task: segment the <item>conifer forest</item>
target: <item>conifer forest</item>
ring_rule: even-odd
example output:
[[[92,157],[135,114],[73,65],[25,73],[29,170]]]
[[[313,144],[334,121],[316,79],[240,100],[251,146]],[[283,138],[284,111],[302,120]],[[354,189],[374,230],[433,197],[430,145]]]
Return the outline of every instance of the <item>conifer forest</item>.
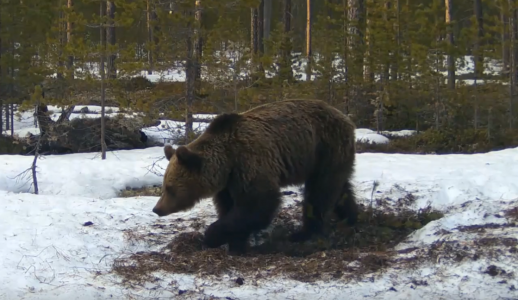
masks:
[[[15,110],[34,110],[39,117],[47,105],[58,105],[64,112],[58,121],[66,120],[76,105],[107,105],[143,113],[146,123],[166,118],[184,121],[187,139],[191,132],[195,114],[243,111],[264,103],[292,98],[316,98],[327,101],[351,117],[359,128],[370,128],[376,131],[410,129],[423,134],[410,145],[400,145],[405,149],[424,144],[452,141],[450,153],[463,145],[478,145],[488,150],[518,145],[517,93],[518,73],[518,2],[509,0],[479,0],[469,1],[435,0],[129,0],[1,0],[0,17],[0,83],[1,131],[9,132]],[[45,124],[40,119],[40,127],[44,130]]]

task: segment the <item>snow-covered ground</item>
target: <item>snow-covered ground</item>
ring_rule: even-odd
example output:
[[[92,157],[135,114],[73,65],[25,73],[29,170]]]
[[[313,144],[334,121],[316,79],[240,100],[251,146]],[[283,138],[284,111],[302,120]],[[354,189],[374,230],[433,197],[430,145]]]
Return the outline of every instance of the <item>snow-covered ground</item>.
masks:
[[[364,153],[358,155],[357,171],[354,180],[361,201],[369,201],[374,181],[378,182],[374,198],[397,198],[407,191],[417,197],[411,208],[418,209],[431,205],[446,215],[416,231],[395,250],[411,249],[395,256],[400,259],[426,254],[433,243],[436,256],[411,268],[390,267],[366,276],[363,280],[341,280],[307,283],[281,278],[246,279],[243,285],[235,285],[232,275],[215,278],[209,276],[158,273],[160,281],[129,287],[121,285],[121,278],[109,272],[115,259],[125,254],[149,250],[149,245],[133,243],[125,238],[124,231],[136,229],[153,232],[161,225],[186,223],[197,217],[209,224],[217,217],[212,203],[206,199],[190,211],[159,219],[151,212],[157,197],[116,198],[118,191],[127,187],[139,187],[162,183],[159,174],[167,164],[160,147],[138,150],[110,152],[103,162],[96,153],[47,156],[38,161],[39,195],[30,194],[30,177],[16,177],[30,166],[33,157],[0,155],[0,270],[0,299],[157,299],[168,297],[178,299],[208,299],[212,296],[231,299],[517,299],[518,282],[513,272],[518,269],[516,246],[518,228],[504,216],[504,211],[518,204],[518,168],[513,168],[518,162],[518,149],[471,155],[397,155]],[[479,240],[506,237],[515,248],[499,245],[488,255],[483,254],[490,247],[479,247]],[[451,260],[452,246],[470,254],[461,260]],[[301,197],[285,196],[285,205],[291,205]],[[488,227],[483,230],[469,230],[484,223]]]

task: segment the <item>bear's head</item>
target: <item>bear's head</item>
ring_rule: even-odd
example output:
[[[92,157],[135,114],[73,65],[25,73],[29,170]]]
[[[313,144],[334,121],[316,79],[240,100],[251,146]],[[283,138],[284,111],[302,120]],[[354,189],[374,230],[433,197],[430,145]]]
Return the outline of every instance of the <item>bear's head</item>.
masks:
[[[180,146],[175,150],[169,145],[164,146],[164,153],[169,163],[164,175],[162,190],[162,195],[156,204],[152,211],[159,216],[164,216],[181,211],[187,210],[193,207],[198,201],[211,195],[211,182],[207,181],[201,172],[205,161],[202,155],[191,150],[184,146]]]

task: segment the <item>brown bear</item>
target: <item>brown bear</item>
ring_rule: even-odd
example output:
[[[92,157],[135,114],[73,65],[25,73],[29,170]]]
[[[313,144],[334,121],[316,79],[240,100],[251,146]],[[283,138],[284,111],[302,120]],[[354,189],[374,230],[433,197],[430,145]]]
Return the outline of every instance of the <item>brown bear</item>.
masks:
[[[353,225],[357,219],[357,205],[351,182],[355,161],[355,125],[346,115],[323,101],[315,100],[286,100],[262,105],[242,113],[228,113],[217,116],[209,125],[204,133],[192,142],[175,150],[169,145],[164,146],[164,153],[169,162],[163,181],[163,193],[153,210],[158,216],[164,216],[191,208],[202,199],[212,197],[218,214],[218,220],[209,226],[205,233],[204,244],[209,247],[218,247],[228,243],[230,254],[245,254],[248,239],[251,233],[267,228],[276,214],[282,198],[280,187],[304,184],[303,228],[291,236],[291,240],[300,242],[309,239],[314,233],[322,233],[324,220],[334,211],[338,217]]]

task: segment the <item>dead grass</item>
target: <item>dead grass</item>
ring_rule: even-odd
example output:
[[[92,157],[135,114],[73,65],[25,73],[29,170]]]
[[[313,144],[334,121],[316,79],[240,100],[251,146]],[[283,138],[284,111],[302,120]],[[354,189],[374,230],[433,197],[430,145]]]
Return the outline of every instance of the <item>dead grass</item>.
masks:
[[[131,239],[140,239],[156,246],[157,239],[167,239],[168,235],[174,237],[170,243],[155,251],[138,252],[116,260],[113,266],[113,272],[122,277],[127,284],[142,283],[152,279],[155,271],[216,276],[224,274],[256,279],[278,275],[305,282],[330,279],[360,277],[365,274],[378,271],[390,265],[393,261],[393,255],[398,254],[391,249],[414,231],[443,215],[429,208],[419,211],[412,211],[407,208],[409,203],[415,201],[415,197],[408,195],[395,201],[396,205],[391,205],[391,209],[384,207],[373,209],[363,206],[356,227],[352,228],[341,222],[331,221],[332,225],[327,238],[317,238],[302,244],[289,242],[288,237],[298,226],[301,209],[300,205],[293,205],[280,211],[272,226],[271,232],[262,232],[255,237],[265,241],[258,246],[251,247],[245,256],[229,256],[224,248],[212,249],[205,249],[202,243],[203,234],[198,231],[177,233],[178,229],[171,233],[165,224],[160,234],[151,234],[133,235]],[[202,233],[208,224],[198,220],[194,220],[192,224],[197,226]],[[391,199],[384,199],[379,202],[394,201]]]
[[[156,186],[150,186],[139,188],[129,188],[129,187],[124,190],[119,191],[118,196],[126,198],[129,197],[150,196],[154,196],[158,197],[161,195],[162,191],[161,192],[161,188],[162,187],[154,185]]]

